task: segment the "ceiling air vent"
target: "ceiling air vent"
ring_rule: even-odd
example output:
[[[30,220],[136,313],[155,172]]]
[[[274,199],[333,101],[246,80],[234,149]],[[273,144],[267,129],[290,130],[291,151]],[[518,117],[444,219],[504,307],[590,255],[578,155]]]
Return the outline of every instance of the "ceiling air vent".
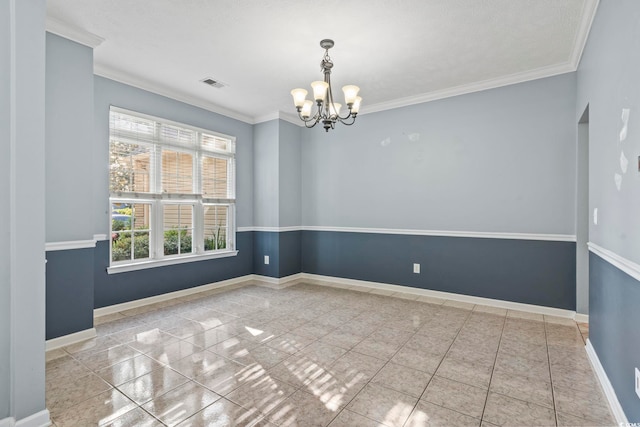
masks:
[[[221,88],[227,86],[228,86],[228,84],[223,82],[222,81],[211,78],[206,78],[200,81],[212,87],[217,88]]]

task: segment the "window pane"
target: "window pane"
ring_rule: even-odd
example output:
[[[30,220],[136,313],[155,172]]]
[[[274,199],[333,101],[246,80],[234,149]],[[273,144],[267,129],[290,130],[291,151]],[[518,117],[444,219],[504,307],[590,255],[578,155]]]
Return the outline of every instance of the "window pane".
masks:
[[[222,249],[226,248],[227,238],[227,220],[229,207],[225,205],[204,205],[204,245],[205,251]]]
[[[182,204],[166,204],[163,209],[164,237],[164,255],[174,255],[192,252],[193,213],[193,206]]]
[[[193,157],[191,154],[169,150],[162,150],[162,188],[165,193],[193,193]]]
[[[227,177],[228,171],[228,160],[209,156],[202,156],[202,186],[203,196],[209,198],[228,198],[228,181]]]
[[[191,130],[165,124],[162,124],[160,131],[160,138],[163,143],[182,145],[192,147],[194,146],[196,138],[195,132]]]
[[[149,240],[151,203],[135,203],[137,204],[118,202],[113,202],[111,205],[111,219],[112,261],[132,260],[132,254],[134,259],[150,258],[149,245]]]
[[[121,142],[112,138],[110,145],[110,192],[150,192],[150,175],[151,149],[146,146]]]

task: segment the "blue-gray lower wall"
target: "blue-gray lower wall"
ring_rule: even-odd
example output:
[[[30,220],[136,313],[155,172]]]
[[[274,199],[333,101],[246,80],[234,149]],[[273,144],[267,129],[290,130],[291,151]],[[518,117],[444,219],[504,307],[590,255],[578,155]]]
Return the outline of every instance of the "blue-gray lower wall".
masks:
[[[625,412],[629,422],[640,423],[640,400],[634,390],[634,368],[640,369],[640,282],[591,252],[589,258],[590,295],[589,302],[589,338]]]
[[[242,276],[252,274],[253,252],[253,241],[251,233],[241,232],[236,234],[236,246],[238,250],[237,256],[194,262],[114,274],[107,274],[107,269],[109,262],[109,241],[99,241],[96,247],[95,266],[95,296],[94,307],[99,308],[181,290]]]
[[[255,231],[253,233],[254,246],[253,273],[255,274],[277,278],[281,278],[302,272],[301,235],[302,237],[302,231],[273,232]],[[269,263],[267,266],[264,262],[264,255],[269,255]]]
[[[301,244],[302,254],[302,271],[307,273],[387,283],[557,308],[575,310],[575,242],[570,242],[404,235],[318,231],[303,231]],[[421,274],[413,274],[413,263],[421,263]]]
[[[47,251],[46,256],[47,261],[46,268],[46,339],[50,339],[92,328],[93,324],[94,280],[94,248],[89,248],[53,251]]]

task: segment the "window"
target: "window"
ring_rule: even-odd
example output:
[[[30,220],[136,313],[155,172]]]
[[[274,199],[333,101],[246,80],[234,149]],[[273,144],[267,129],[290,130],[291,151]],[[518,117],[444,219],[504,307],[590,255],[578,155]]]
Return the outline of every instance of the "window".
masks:
[[[228,136],[112,107],[110,113],[110,193],[111,229],[110,272],[120,271],[214,257],[235,255],[234,227],[235,197],[235,138]]]

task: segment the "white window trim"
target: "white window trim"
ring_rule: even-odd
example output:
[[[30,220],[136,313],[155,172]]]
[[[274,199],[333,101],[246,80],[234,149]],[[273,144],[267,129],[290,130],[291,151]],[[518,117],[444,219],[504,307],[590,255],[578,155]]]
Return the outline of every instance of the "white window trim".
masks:
[[[107,268],[107,274],[114,274],[158,267],[192,262],[236,256],[240,252],[237,250],[231,250],[229,251],[218,251],[201,254],[187,255],[161,259],[148,260],[140,262],[113,265]]]
[[[124,193],[118,192],[110,193],[110,210],[112,202],[151,204],[151,220],[149,236],[150,242],[150,258],[135,260],[112,261],[112,246],[109,238],[109,265],[106,273],[112,274],[198,261],[237,256],[236,242],[235,199],[236,194],[235,159],[235,137],[217,132],[133,111],[111,106],[110,111],[156,121],[156,134],[159,127],[158,122],[191,130],[199,135],[203,133],[229,140],[231,145],[229,151],[222,151],[203,149],[199,146],[189,149],[183,146],[163,143],[135,142],[139,144],[151,146],[155,152],[158,146],[173,150],[193,154],[194,194],[161,194],[156,187],[161,183],[160,171],[154,161],[152,168],[151,193]],[[165,204],[187,204],[193,206],[192,253],[187,254],[163,255],[164,239],[163,208]],[[202,209],[204,205],[215,205],[217,204],[228,206],[227,231],[227,249],[209,251],[205,251],[203,245],[193,243],[203,236],[204,228],[196,226],[196,221],[202,220]],[[229,162],[228,167],[231,172],[228,178],[229,191],[233,198],[225,199],[215,199],[203,197],[201,193],[201,162],[204,155],[224,159]],[[111,215],[109,228],[111,232]]]

